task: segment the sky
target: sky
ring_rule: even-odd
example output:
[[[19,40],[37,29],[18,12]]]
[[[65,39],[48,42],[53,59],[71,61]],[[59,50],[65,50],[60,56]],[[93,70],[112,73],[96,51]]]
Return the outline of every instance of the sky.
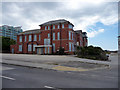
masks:
[[[118,50],[118,7],[118,2],[106,2],[99,0],[94,0],[96,1],[91,0],[91,2],[89,1],[86,2],[82,1],[68,0],[70,1],[60,2],[17,2],[4,2],[0,3],[1,5],[2,3],[2,11],[0,15],[2,15],[2,21],[1,25],[7,25],[18,26],[22,26],[23,31],[35,29],[39,29],[41,27],[37,26],[48,21],[60,19],[65,19],[69,21],[74,24],[74,30],[82,30],[83,32],[87,32],[88,40],[88,45],[98,46],[104,49],[105,50]]]

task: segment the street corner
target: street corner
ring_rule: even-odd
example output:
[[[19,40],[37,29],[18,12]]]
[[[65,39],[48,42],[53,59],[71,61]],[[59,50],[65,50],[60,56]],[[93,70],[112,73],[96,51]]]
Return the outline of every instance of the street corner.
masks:
[[[78,68],[71,67],[63,66],[55,66],[57,67],[53,67],[52,69],[60,71],[88,71],[88,69]]]

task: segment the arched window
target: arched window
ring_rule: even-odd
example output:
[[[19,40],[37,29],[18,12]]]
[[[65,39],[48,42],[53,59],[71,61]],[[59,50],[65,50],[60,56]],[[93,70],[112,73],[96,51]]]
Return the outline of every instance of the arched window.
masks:
[[[30,43],[28,46],[28,51],[32,51],[32,47]]]
[[[33,51],[35,51],[35,46],[37,46],[35,43],[33,46]]]

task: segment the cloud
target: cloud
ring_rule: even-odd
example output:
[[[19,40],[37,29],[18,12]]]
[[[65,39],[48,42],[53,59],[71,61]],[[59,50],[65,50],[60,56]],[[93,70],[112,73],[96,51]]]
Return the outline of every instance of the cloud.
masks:
[[[22,26],[23,30],[36,29],[40,27],[38,25],[51,20],[60,19],[64,19],[68,20],[74,24],[74,30],[82,30],[87,32],[89,37],[93,37],[102,32],[100,31],[99,30],[99,26],[96,32],[96,29],[92,29],[91,33],[90,31],[89,33],[89,27],[95,26],[97,22],[100,22],[105,25],[111,25],[116,23],[118,18],[117,15],[118,11],[117,10],[117,3],[113,2],[103,2],[105,3],[99,2],[94,3],[88,2],[78,2],[72,1],[70,2],[15,2],[17,3],[11,2],[6,2],[2,3],[2,20],[3,18],[2,23],[5,24],[16,26]]]
[[[88,37],[91,37],[89,38],[94,37],[99,34],[104,32],[104,29],[98,29],[100,30],[96,31],[95,30],[87,33]]]
[[[115,16],[108,16],[110,17],[100,19],[101,23],[103,23],[105,25],[110,25],[115,23],[118,22],[118,15],[113,15]]]
[[[2,3],[0,1],[0,26],[2,23]]]

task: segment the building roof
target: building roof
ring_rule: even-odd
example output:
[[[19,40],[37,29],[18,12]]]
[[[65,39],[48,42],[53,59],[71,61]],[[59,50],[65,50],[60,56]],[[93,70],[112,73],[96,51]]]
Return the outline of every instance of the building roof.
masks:
[[[76,30],[73,32],[78,33],[82,33],[82,30]]]
[[[87,33],[86,32],[82,32],[82,36],[85,38],[89,38],[87,36]]]
[[[31,32],[41,30],[39,29],[33,29],[31,30],[27,30],[23,32]]]
[[[38,33],[40,32],[40,29],[35,29],[31,30],[27,30],[21,33],[19,33],[19,35],[23,34],[27,34]]]
[[[60,20],[55,20],[49,21],[45,23],[39,25],[39,26],[46,25],[56,24],[63,23],[68,23],[74,26],[73,24],[68,21],[64,19],[58,19]]]
[[[4,25],[0,26],[1,27],[11,27],[18,28],[22,28],[22,26],[15,26],[7,25]]]
[[[86,32],[82,32],[84,34],[88,34]]]

